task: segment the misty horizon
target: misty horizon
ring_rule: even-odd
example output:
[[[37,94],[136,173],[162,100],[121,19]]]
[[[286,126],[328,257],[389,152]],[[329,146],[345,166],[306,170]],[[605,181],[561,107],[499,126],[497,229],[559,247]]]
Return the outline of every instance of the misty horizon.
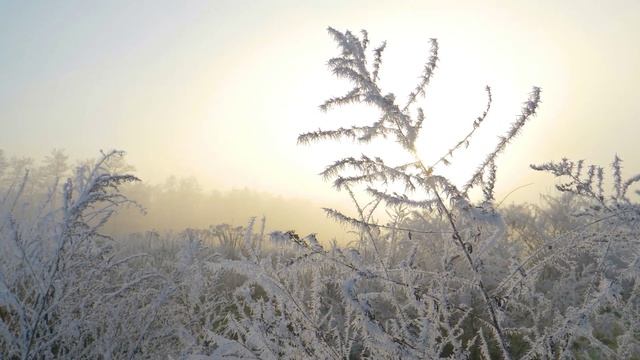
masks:
[[[565,156],[606,164],[617,151],[631,168],[640,166],[633,139],[616,135],[619,128],[636,129],[640,106],[633,95],[640,76],[640,51],[628,44],[639,43],[640,26],[632,14],[639,12],[638,3],[620,1],[604,6],[574,2],[472,4],[416,3],[409,1],[396,7],[348,2],[319,3],[280,1],[274,3],[217,1],[209,3],[172,5],[162,2],[152,6],[143,3],[61,4],[4,4],[0,17],[8,30],[0,34],[0,91],[0,146],[13,155],[43,157],[53,148],[66,149],[71,158],[92,158],[101,149],[127,150],[129,162],[136,167],[138,177],[155,184],[173,174],[196,177],[204,187],[226,189],[247,187],[276,194],[335,202],[348,200],[317,176],[325,164],[356,149],[352,144],[318,144],[312,147],[296,145],[296,137],[320,124],[336,128],[350,119],[378,116],[377,112],[354,104],[337,113],[323,114],[317,107],[342,84],[325,74],[325,55],[335,48],[324,32],[327,26],[366,28],[372,33],[372,44],[387,40],[392,47],[385,54],[386,67],[380,80],[402,98],[406,84],[413,82],[422,65],[429,37],[437,37],[441,44],[441,60],[425,104],[430,127],[419,140],[418,149],[425,161],[442,154],[450,143],[464,134],[484,107],[484,86],[490,85],[495,95],[492,110],[468,153],[459,155],[465,166],[441,169],[459,185],[481,161],[480,155],[496,144],[497,136],[512,120],[533,83],[543,89],[544,101],[539,118],[532,122],[498,164],[511,175],[498,180],[497,192],[504,195],[525,184],[535,184],[510,195],[512,200],[537,202],[537,194],[553,192],[553,181],[530,170],[527,165]],[[397,147],[372,143],[371,151],[402,159]],[[389,20],[402,9],[412,9],[398,21]]]

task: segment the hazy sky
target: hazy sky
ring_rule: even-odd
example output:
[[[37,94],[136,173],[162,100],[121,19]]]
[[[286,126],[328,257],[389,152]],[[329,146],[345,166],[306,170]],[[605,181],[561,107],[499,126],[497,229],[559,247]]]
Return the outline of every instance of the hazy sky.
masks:
[[[368,30],[373,44],[388,40],[381,76],[384,90],[404,97],[414,87],[428,52],[428,38],[439,38],[442,61],[424,104],[428,116],[419,150],[425,159],[438,158],[451,142],[463,135],[484,106],[484,85],[493,86],[495,108],[469,153],[458,158],[458,169],[450,172],[458,182],[477,165],[483,152],[494,147],[496,136],[507,129],[534,84],[543,88],[543,102],[539,114],[499,162],[499,189],[503,192],[533,181],[536,185],[520,191],[513,198],[531,199],[540,189],[551,190],[548,176],[534,175],[527,164],[568,157],[608,164],[616,152],[626,159],[626,169],[640,171],[640,155],[637,150],[640,113],[640,1],[506,1],[502,2],[418,1],[411,2],[343,1],[66,1],[37,2],[0,0],[0,145],[7,153],[40,157],[54,148],[63,148],[74,157],[94,157],[99,149],[122,148],[143,179],[158,183],[171,174],[197,177],[206,187],[223,189],[249,187],[284,195],[313,197],[318,200],[335,196],[316,174],[329,162],[340,156],[363,150],[331,144],[306,147],[295,145],[299,132],[344,125],[352,117],[375,116],[373,112],[357,108],[321,113],[317,108],[328,96],[341,94],[347,87],[326,71],[325,60],[338,53],[325,28]],[[394,146],[374,148],[397,159]]]

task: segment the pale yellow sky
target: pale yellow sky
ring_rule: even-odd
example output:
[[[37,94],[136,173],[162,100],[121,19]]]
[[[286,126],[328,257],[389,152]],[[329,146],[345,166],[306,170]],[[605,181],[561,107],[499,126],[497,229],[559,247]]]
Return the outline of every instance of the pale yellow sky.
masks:
[[[347,87],[326,71],[325,60],[338,53],[325,28],[368,30],[373,44],[388,40],[381,76],[384,90],[404,97],[414,86],[428,52],[428,38],[439,38],[441,63],[424,104],[427,116],[419,149],[424,159],[436,158],[467,131],[484,106],[484,85],[493,86],[493,111],[469,151],[460,155],[451,176],[461,183],[514,118],[533,84],[543,88],[543,102],[539,114],[500,160],[498,190],[503,194],[518,186],[534,181],[535,185],[514,193],[513,199],[535,200],[539,191],[552,191],[553,180],[529,170],[528,164],[567,157],[608,164],[616,152],[626,159],[626,169],[640,171],[636,140],[640,110],[636,87],[640,82],[640,1],[391,1],[226,1],[192,2],[146,1],[138,2],[58,2],[54,3],[0,2],[0,126],[0,147],[9,153],[39,157],[54,148],[63,148],[74,157],[90,157],[100,149],[123,148],[143,179],[158,183],[171,174],[197,177],[205,187],[227,189],[248,187],[283,195],[332,202],[341,197],[316,175],[325,165],[343,155],[359,155],[363,149],[333,144],[296,146],[297,134],[319,128],[333,128],[376,113],[358,108],[345,108],[323,114],[317,108],[328,96],[341,94]],[[372,148],[398,159],[395,147]]]

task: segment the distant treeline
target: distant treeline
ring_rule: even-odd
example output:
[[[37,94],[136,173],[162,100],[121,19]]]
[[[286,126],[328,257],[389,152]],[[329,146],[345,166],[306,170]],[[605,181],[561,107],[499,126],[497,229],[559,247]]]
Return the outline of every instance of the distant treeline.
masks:
[[[266,218],[266,226],[268,230],[294,230],[303,234],[317,232],[321,240],[330,240],[336,238],[341,241],[349,238],[345,228],[326,218],[320,206],[331,206],[336,204],[317,204],[305,199],[286,198],[245,188],[226,191],[212,191],[204,189],[195,178],[171,176],[162,183],[154,184],[143,181],[123,186],[122,191],[141,206],[144,210],[134,206],[119,211],[103,230],[112,235],[122,235],[133,232],[182,230],[186,228],[204,228],[223,223],[240,226],[246,225],[251,217]],[[78,161],[72,162],[64,151],[56,149],[39,161],[29,157],[8,156],[0,149],[0,187],[6,189],[20,185],[25,175],[29,177],[27,193],[45,195],[57,180],[60,186],[71,174],[73,168],[93,160]],[[134,168],[123,160],[113,162],[108,165],[117,173],[136,173]]]
[[[224,223],[241,226],[247,225],[251,217],[266,218],[266,228],[272,230],[294,230],[304,234],[317,232],[322,240],[336,238],[343,241],[347,236],[345,228],[326,217],[320,205],[307,200],[286,198],[267,193],[246,189],[236,189],[224,192],[216,191],[205,191],[194,178],[182,178],[170,177],[164,184],[152,185],[142,182],[126,186],[123,191],[126,195],[144,206],[146,214],[142,214],[140,210],[133,207],[119,212],[106,226],[106,230],[114,234],[140,232],[153,229],[158,231],[179,230],[187,228],[206,228],[212,225]]]

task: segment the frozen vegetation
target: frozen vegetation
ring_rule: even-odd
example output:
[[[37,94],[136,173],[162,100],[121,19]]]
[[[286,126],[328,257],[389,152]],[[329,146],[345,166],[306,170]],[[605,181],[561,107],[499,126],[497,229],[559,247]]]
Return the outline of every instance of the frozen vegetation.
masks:
[[[640,176],[625,177],[619,157],[605,167],[565,159],[531,167],[559,178],[557,194],[545,198],[543,205],[505,205],[495,202],[496,160],[527,122],[536,115],[542,91],[534,87],[516,119],[466,183],[460,188],[438,173],[442,166],[455,166],[455,154],[464,150],[489,112],[492,100],[489,87],[487,106],[470,125],[470,132],[433,164],[422,162],[414,148],[425,116],[418,105],[438,63],[438,42],[431,40],[432,49],[418,85],[403,104],[380,88],[378,77],[385,45],[370,50],[366,32],[360,35],[328,29],[341,50],[328,64],[332,73],[352,83],[351,91],[320,106],[324,110],[351,103],[365,103],[379,110],[381,116],[369,124],[301,134],[299,143],[347,139],[362,143],[378,138],[397,142],[414,160],[404,164],[389,164],[373,154],[340,159],[326,167],[323,176],[352,199],[353,211],[325,209],[327,215],[357,232],[357,240],[345,245],[290,230],[265,232],[265,219],[250,219],[245,227],[220,225],[169,233],[143,232],[112,238],[103,234],[104,227],[119,208],[140,206],[122,194],[121,186],[138,181],[124,165],[121,151],[108,152],[69,171],[64,154],[55,151],[38,168],[22,160],[0,158],[0,359],[119,359],[123,358],[264,359],[552,359],[563,358],[624,359],[640,358],[640,207],[630,192]],[[376,220],[380,211],[386,211],[385,221]]]

